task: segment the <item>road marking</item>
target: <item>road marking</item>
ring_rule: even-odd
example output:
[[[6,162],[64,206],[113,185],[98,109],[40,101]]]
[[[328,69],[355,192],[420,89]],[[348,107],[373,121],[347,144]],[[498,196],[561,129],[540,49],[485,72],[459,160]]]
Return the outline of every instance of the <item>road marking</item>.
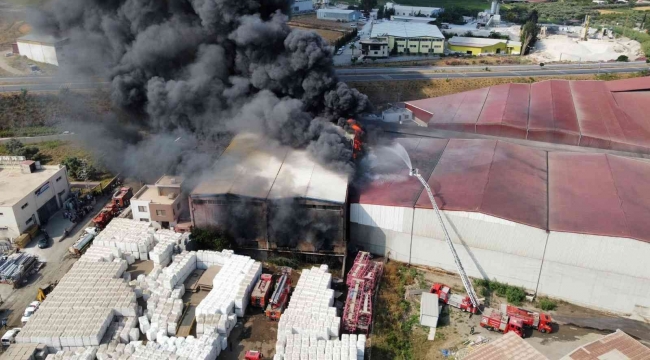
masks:
[[[381,74],[380,76],[385,79],[388,80],[392,80],[392,79],[389,75]]]

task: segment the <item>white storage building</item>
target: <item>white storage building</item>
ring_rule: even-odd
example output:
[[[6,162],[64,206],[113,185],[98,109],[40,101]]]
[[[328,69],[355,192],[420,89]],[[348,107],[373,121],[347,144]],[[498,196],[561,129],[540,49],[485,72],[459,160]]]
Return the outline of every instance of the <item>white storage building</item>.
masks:
[[[317,9],[317,19],[326,20],[338,21],[343,22],[350,22],[357,21],[361,17],[361,13],[356,10],[335,9],[329,8],[322,9]]]
[[[24,161],[24,157],[6,156],[0,158],[0,238],[10,240],[16,238],[29,227],[35,224],[41,224],[46,221],[63,206],[63,202],[67,199],[70,189],[65,167],[53,166],[42,166],[32,161]]]
[[[646,266],[650,251],[650,185],[650,162],[605,154],[549,152],[494,140],[474,140],[419,138],[400,138],[414,165],[428,181],[443,212],[444,220],[466,271],[472,277],[490,279],[524,287],[531,291],[586,306],[622,313],[631,313],[650,306],[650,267]],[[369,251],[400,261],[457,271],[426,193],[416,179],[409,176],[405,165],[402,171],[396,170],[359,189],[354,189],[350,196],[350,241]]]
[[[427,24],[436,21],[436,18],[426,17],[411,16],[391,15],[391,21],[406,22],[423,23]]]
[[[295,0],[292,4],[292,13],[295,14],[301,13],[312,12],[314,9],[312,0]]]
[[[50,64],[58,66],[62,55],[62,49],[66,41],[65,39],[58,39],[49,35],[44,35],[30,34],[17,39],[17,45],[20,55],[25,56],[30,59],[38,62]]]

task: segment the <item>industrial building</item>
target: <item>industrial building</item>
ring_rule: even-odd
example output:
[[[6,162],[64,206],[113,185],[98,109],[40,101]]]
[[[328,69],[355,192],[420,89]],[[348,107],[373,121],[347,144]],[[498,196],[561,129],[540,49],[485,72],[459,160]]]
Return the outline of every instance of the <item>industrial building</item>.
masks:
[[[646,266],[650,251],[650,182],[650,161],[597,153],[547,151],[495,140],[473,139],[397,138],[432,189],[463,266],[469,276],[494,280],[523,287],[531,292],[564,300],[580,305],[627,314],[650,307],[650,269]],[[405,165],[402,170],[389,171],[368,184],[352,190],[350,197],[350,241],[368,251],[407,263],[435,267],[456,272],[455,264],[426,193],[417,179],[409,176],[409,169]],[[395,156],[396,164],[403,161]]]
[[[551,80],[528,84],[505,84],[434,98],[407,102],[405,106],[414,113],[415,117],[423,121],[433,128],[555,143],[632,152],[650,153],[650,79],[646,77],[609,81],[583,81]]]
[[[187,201],[187,197],[183,195],[181,187],[183,181],[183,177],[166,175],[158,179],[154,185],[145,185],[135,194],[131,200],[131,207],[133,219],[140,221],[155,222],[162,228],[167,228],[174,227],[178,224],[181,214],[188,209]]]
[[[349,10],[333,8],[325,8],[317,10],[317,19],[344,22],[352,22],[357,21],[361,17],[361,13],[356,10]]]
[[[408,22],[389,21],[373,25],[370,36],[371,40],[387,43],[382,47],[387,47],[389,53],[406,54],[440,54],[444,52],[445,42],[444,36],[437,26],[428,24]],[[364,48],[364,43],[362,43],[362,52]]]
[[[310,12],[314,11],[314,8],[312,0],[294,0],[291,6],[292,10],[292,14],[298,14],[303,13]]]
[[[391,2],[386,2],[386,9],[395,9],[395,15],[402,16],[414,16],[423,15],[427,17],[434,17],[445,10],[441,8],[431,7],[425,7],[413,6],[401,5],[395,4]]]
[[[0,238],[11,240],[17,237],[31,226],[43,224],[56,212],[62,207],[70,191],[70,187],[65,167],[53,166],[43,166],[33,161],[25,161],[24,157],[4,156],[0,158]]]
[[[325,168],[313,160],[305,150],[297,150],[264,141],[261,136],[250,134],[241,134],[236,136],[214,166],[211,176],[207,176],[190,193],[190,207],[193,225],[197,227],[218,227],[226,230],[243,248],[265,250],[283,250],[319,254],[328,254],[343,257],[346,251],[346,223],[347,177]]]
[[[510,40],[498,39],[484,38],[466,37],[455,36],[448,40],[448,49],[452,52],[473,55],[497,54],[520,55],[522,43],[520,42]]]
[[[50,64],[58,66],[63,55],[63,47],[67,41],[66,39],[58,39],[52,36],[46,35],[29,34],[25,36],[18,38],[14,50],[18,49],[18,54],[26,57],[34,61]]]
[[[405,16],[391,15],[390,21],[406,22],[423,23],[424,23],[428,24],[436,21],[436,18],[425,17],[411,16]]]

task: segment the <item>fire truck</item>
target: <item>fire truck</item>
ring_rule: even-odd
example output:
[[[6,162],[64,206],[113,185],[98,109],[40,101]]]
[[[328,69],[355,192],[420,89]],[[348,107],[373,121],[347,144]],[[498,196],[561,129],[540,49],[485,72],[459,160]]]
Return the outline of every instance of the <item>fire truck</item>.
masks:
[[[498,331],[502,333],[514,332],[514,333],[523,338],[525,336],[524,329],[524,323],[522,319],[516,316],[510,316],[495,309],[487,308],[483,310],[480,326],[492,331]]]
[[[108,223],[119,213],[118,207],[113,203],[108,203],[92,220],[96,227],[100,229],[105,228]]]
[[[439,283],[434,283],[429,292],[438,295],[439,301],[443,303],[457,308],[465,312],[476,314],[477,309],[472,303],[469,296],[464,296],[456,294],[451,294],[451,290],[449,286]]]
[[[129,206],[130,200],[133,196],[133,192],[131,187],[122,187],[113,194],[112,199],[112,203],[116,205],[119,209],[123,209]]]
[[[269,303],[264,314],[271,320],[279,320],[282,313],[287,305],[291,288],[291,268],[285,267],[281,269],[281,273],[276,282],[275,290],[270,298]]]
[[[272,281],[272,274],[262,274],[259,281],[256,284],[251,294],[251,306],[257,307],[265,309],[268,303],[269,297],[271,293]]]
[[[543,333],[551,333],[553,330],[553,325],[554,323],[552,319],[549,315],[528,310],[505,304],[501,304],[501,312],[506,314],[510,316],[515,316],[519,318],[524,322],[524,326],[533,328]]]

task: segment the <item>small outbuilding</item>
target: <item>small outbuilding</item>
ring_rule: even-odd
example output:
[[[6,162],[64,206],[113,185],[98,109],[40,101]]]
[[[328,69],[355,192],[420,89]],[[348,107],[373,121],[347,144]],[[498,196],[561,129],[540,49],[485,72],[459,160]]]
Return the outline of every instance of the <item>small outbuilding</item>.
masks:
[[[63,47],[66,43],[66,39],[59,39],[49,35],[28,34],[28,35],[18,38],[16,43],[19,54],[28,58],[34,61],[50,64],[58,66],[62,57]]]
[[[429,335],[429,340],[433,340],[435,338],[435,334],[440,312],[439,297],[435,294],[423,292],[421,297],[420,312],[420,325],[428,327],[431,329]]]

